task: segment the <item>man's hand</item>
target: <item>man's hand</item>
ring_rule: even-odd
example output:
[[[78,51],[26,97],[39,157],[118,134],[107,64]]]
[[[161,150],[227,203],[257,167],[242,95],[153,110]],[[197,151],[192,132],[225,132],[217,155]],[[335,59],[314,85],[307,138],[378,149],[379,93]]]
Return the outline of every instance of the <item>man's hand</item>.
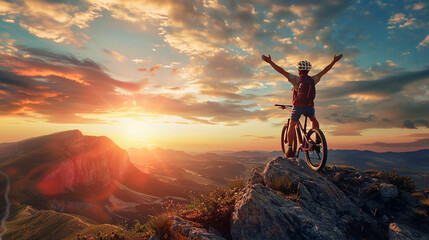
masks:
[[[333,67],[335,63],[339,61],[343,56],[343,54],[338,55],[338,57],[335,53],[334,58],[331,63],[327,66],[320,72],[317,74],[315,75],[319,77],[319,79],[325,74]]]
[[[334,58],[334,60],[332,61],[337,62],[343,57],[343,54],[338,55],[338,57],[335,53]]]
[[[273,62],[271,61],[271,57],[269,53],[268,57],[264,55],[262,55],[262,60],[263,60],[268,63],[269,63]]]

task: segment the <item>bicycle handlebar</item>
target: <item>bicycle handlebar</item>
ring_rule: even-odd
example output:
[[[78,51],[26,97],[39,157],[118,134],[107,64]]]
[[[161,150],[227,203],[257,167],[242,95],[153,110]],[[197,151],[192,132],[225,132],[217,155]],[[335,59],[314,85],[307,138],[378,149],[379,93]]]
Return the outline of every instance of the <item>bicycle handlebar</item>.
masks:
[[[282,109],[288,108],[292,108],[294,106],[290,105],[277,104],[273,105],[279,107]]]

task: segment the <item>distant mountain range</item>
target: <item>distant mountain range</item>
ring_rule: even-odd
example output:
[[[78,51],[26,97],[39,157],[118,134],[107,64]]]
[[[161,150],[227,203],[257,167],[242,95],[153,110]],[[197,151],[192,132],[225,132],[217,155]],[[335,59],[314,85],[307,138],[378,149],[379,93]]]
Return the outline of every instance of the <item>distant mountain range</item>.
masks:
[[[226,152],[212,152],[201,154],[190,154],[180,151],[157,148],[150,150],[143,148],[140,149],[132,148],[128,150],[131,160],[140,170],[154,175],[161,179],[168,182],[168,179],[186,179],[193,182],[210,186],[216,186],[224,183],[235,176],[240,175],[244,177],[248,176],[253,166],[263,166],[275,157],[283,155],[281,151],[248,151]],[[350,166],[362,171],[373,169],[377,170],[380,169],[390,172],[395,170],[401,175],[411,176],[416,183],[417,187],[424,189],[429,189],[429,149],[410,152],[389,152],[379,153],[370,151],[348,150],[331,150],[328,151],[328,164],[333,165],[345,165]],[[305,155],[301,153],[300,157],[305,159]]]

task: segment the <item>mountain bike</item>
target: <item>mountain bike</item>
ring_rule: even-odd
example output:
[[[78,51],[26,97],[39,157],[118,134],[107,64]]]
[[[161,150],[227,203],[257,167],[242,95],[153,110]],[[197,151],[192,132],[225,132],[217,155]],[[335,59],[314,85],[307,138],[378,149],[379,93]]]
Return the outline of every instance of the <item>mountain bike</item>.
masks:
[[[313,169],[318,171],[322,170],[326,163],[327,159],[327,151],[328,151],[326,138],[323,133],[320,129],[311,129],[306,133],[307,121],[307,116],[305,116],[305,121],[303,127],[300,121],[297,122],[295,130],[296,131],[295,138],[293,141],[292,148],[297,158],[299,157],[299,154],[302,150],[305,154],[306,160],[308,165]],[[285,157],[288,149],[288,142],[287,135],[290,121],[290,117],[287,122],[283,127],[281,135],[281,143],[282,151]],[[274,104],[283,110],[286,109],[291,110],[293,106],[292,105],[288,105]]]

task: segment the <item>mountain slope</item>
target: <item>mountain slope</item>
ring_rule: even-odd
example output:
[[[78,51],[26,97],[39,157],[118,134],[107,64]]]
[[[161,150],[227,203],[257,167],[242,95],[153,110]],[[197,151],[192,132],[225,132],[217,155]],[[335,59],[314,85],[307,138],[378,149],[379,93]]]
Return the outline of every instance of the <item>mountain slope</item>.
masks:
[[[130,161],[127,152],[119,147],[107,137],[84,136],[79,130],[72,130],[29,139],[13,143],[0,144],[0,169],[10,176],[12,182],[10,196],[12,200],[39,208],[56,210],[75,213],[93,218],[103,222],[109,222],[113,219],[121,218],[122,207],[135,203],[134,218],[138,216],[137,208],[144,208],[153,209],[152,213],[159,211],[163,200],[171,199],[168,196],[184,197],[185,193],[180,189],[160,181],[148,174],[139,171]],[[135,193],[140,193],[153,196],[150,201],[139,198]],[[116,198],[124,203],[117,205],[118,201],[111,202]],[[130,199],[141,199],[136,202],[126,202]],[[0,180],[0,187],[5,185],[4,180]],[[132,216],[128,208],[126,216]]]
[[[12,208],[13,215],[11,215],[6,225],[8,229],[3,239],[73,239],[78,235],[94,234],[100,232],[104,234],[113,233],[111,232],[121,233],[125,231],[122,228],[114,225],[104,224],[97,224],[90,220],[83,217],[49,210],[37,210],[29,206],[19,205],[14,205]]]

